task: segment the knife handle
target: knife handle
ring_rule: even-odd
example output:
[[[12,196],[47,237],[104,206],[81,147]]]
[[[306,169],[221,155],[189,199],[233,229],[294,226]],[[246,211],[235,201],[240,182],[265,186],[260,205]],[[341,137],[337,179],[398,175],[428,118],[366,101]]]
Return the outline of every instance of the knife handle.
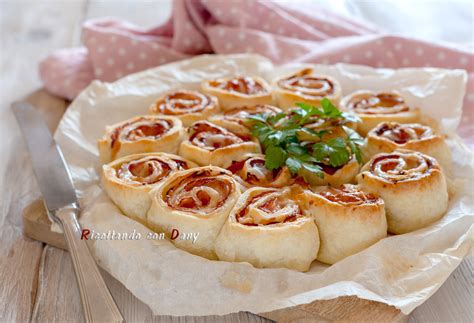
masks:
[[[125,322],[109,291],[89,250],[85,240],[81,240],[82,231],[78,221],[79,209],[74,205],[70,205],[62,208],[54,212],[53,218],[59,220],[62,225],[66,242],[73,264],[80,292],[86,322]]]

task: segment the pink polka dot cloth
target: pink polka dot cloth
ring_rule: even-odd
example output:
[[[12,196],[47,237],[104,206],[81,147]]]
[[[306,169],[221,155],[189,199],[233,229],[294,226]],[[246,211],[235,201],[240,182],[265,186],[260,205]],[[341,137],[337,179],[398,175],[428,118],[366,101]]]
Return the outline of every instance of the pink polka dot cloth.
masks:
[[[406,37],[385,34],[370,24],[351,20],[316,7],[309,12],[285,7],[272,2],[249,0],[234,1],[210,0],[174,0],[171,18],[164,24],[148,30],[114,19],[88,20],[83,27],[83,39],[84,47],[59,50],[47,57],[40,65],[40,75],[47,90],[54,94],[71,100],[94,79],[113,81],[125,75],[159,65],[206,53],[226,54],[247,52],[264,55],[276,63],[303,62],[330,64],[341,62],[391,68],[427,66],[466,69],[469,76],[460,133],[470,146],[474,146],[474,47],[427,42]]]

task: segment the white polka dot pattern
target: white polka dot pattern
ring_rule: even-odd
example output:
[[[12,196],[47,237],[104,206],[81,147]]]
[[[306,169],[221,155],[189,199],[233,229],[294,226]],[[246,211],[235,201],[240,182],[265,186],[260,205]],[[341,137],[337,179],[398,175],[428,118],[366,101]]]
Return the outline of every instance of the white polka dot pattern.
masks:
[[[172,20],[180,22],[144,30],[127,23],[110,19],[88,21],[84,25],[82,37],[85,48],[80,48],[57,51],[40,64],[40,74],[46,88],[57,95],[72,99],[95,78],[105,81],[113,81],[128,74],[159,65],[187,58],[193,55],[213,52],[223,54],[244,52],[261,54],[278,63],[302,60],[309,62],[329,64],[341,62],[366,65],[382,68],[423,67],[459,68],[467,70],[469,77],[465,103],[465,116],[461,128],[472,124],[474,109],[474,55],[471,48],[464,48],[460,45],[451,47],[397,36],[380,36],[373,28],[319,8],[312,11],[310,15],[287,9],[273,2],[248,0],[236,1],[205,0],[199,1],[175,1]],[[191,18],[191,13],[201,16],[205,26],[197,26],[195,17]],[[474,126],[470,126],[470,137],[474,136],[472,132]],[[338,43],[337,37],[347,37]]]

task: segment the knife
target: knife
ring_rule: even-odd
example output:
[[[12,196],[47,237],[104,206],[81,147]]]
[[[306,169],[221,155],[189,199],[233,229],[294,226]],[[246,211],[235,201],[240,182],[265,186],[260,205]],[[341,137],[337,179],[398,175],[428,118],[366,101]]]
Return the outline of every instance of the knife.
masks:
[[[82,230],[78,221],[80,210],[69,170],[59,147],[54,140],[39,112],[28,103],[16,102],[11,105],[26,141],[39,187],[48,213],[51,219],[62,227],[75,272],[80,292],[86,322],[96,322],[100,321],[111,322],[123,322],[123,318],[108,289],[90,252],[85,241],[80,238]]]

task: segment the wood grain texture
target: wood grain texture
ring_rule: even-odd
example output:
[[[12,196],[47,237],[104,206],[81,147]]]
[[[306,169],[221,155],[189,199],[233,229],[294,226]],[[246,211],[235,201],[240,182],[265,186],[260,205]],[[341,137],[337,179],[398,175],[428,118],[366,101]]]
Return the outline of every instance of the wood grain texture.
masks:
[[[51,50],[74,44],[80,28],[80,22],[83,18],[83,5],[86,1],[47,1],[1,0],[0,5],[0,64],[1,68],[0,79],[0,136],[2,140],[0,151],[0,184],[1,188],[0,207],[0,322],[25,322],[30,321],[34,305],[38,297],[37,290],[39,280],[38,271],[41,265],[44,244],[25,237],[22,233],[21,211],[35,197],[39,196],[31,167],[20,132],[10,108],[10,102],[23,98],[34,89],[39,87],[40,83],[37,72],[37,65]],[[21,170],[21,174],[10,170]]]

